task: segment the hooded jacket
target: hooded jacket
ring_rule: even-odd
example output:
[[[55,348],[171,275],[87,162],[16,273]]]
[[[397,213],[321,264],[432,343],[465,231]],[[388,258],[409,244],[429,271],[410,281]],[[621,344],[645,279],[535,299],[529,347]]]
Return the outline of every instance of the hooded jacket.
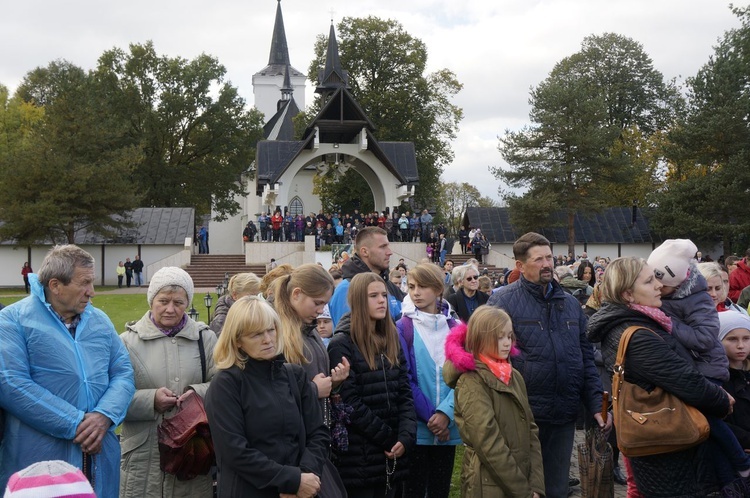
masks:
[[[406,359],[417,418],[417,445],[460,445],[461,441],[454,419],[454,390],[447,386],[443,378],[443,365],[445,361],[445,342],[452,326],[456,327],[457,323],[451,316],[451,306],[444,300],[440,300],[440,313],[430,314],[418,310],[407,295],[403,301],[402,318],[396,323],[402,348]],[[450,438],[442,443],[427,427],[430,417],[439,411],[449,417]],[[411,341],[406,341],[405,332],[411,327]]]
[[[135,391],[132,366],[126,350],[119,338],[112,323],[105,313],[89,304],[84,308],[74,338],[46,300],[43,287],[36,274],[29,274],[31,295],[3,309],[0,314],[0,404],[5,412],[5,430],[0,452],[0,489],[4,489],[11,474],[41,460],[62,460],[79,468],[82,462],[81,446],[73,442],[77,428],[87,412],[98,412],[110,419],[113,423],[104,435],[101,452],[94,457],[94,491],[99,498],[118,497],[120,450],[114,430],[122,421]]]
[[[528,390],[529,399],[536,421],[554,424],[565,424],[576,420],[581,401],[591,414],[601,411],[602,387],[594,360],[594,349],[586,338],[586,318],[578,301],[562,289],[557,282],[552,281],[545,295],[543,286],[531,283],[522,276],[518,281],[501,288],[490,297],[488,304],[506,310],[511,317],[520,355],[514,358],[514,365],[522,374]]]
[[[215,310],[213,319],[210,324],[210,328],[215,332],[218,338],[220,335],[228,312],[230,308],[235,302],[229,294],[226,294],[218,299]]]
[[[724,382],[729,379],[729,365],[724,348],[718,338],[720,325],[717,311],[712,299],[707,292],[707,283],[694,262],[691,262],[687,279],[681,283],[671,295],[663,298],[661,309],[672,318],[673,327],[672,334],[679,342],[693,353],[695,367],[706,377]]]
[[[611,378],[621,335],[630,326],[634,325],[653,331],[656,335],[647,331],[637,332],[631,339],[626,353],[625,368],[625,379],[649,391],[655,386],[659,386],[707,414],[723,417],[729,412],[729,401],[722,388],[709,381],[697,371],[693,364],[689,351],[670,334],[663,330],[658,323],[646,316],[623,305],[611,303],[603,303],[602,307],[590,318],[588,326],[588,338],[593,342],[600,342],[602,346],[602,357],[606,370]]]
[[[330,312],[334,327],[337,327],[339,321],[344,314],[350,310],[347,299],[348,289],[352,278],[357,274],[371,272],[372,270],[355,254],[344,263],[342,267],[343,280],[336,288],[330,302],[328,303]],[[389,281],[387,269],[379,274],[386,284],[386,288],[389,296],[389,307],[391,315],[394,320],[400,319],[401,311],[401,303],[404,298],[404,294],[396,285]]]
[[[350,336],[350,313],[342,317],[328,348],[330,363],[336,365],[345,357],[350,360],[350,375],[340,386],[341,401],[354,409],[347,426],[349,445],[348,450],[343,452],[334,449],[334,462],[346,487],[382,486],[386,484],[386,475],[384,451],[390,451],[396,442],[401,442],[406,450],[404,457],[398,459],[395,474],[392,478],[398,480],[405,477],[408,469],[408,458],[416,436],[416,418],[406,362],[403,352],[399,350],[399,365],[392,365],[382,354],[377,360],[377,369],[371,370],[364,357]]]
[[[121,441],[122,454],[120,492],[120,498],[138,498],[146,496],[161,496],[210,497],[212,493],[212,476],[200,476],[188,481],[180,481],[174,476],[161,471],[158,464],[159,458],[157,427],[164,416],[168,417],[176,413],[176,408],[161,414],[154,409],[154,399],[157,388],[166,387],[181,395],[188,387],[204,398],[209,384],[216,371],[212,357],[217,337],[205,324],[188,319],[182,330],[173,337],[166,336],[152,321],[148,310],[140,320],[126,324],[126,330],[121,336],[133,363],[136,391],[122,426]],[[203,338],[206,361],[206,382],[203,381],[198,343],[199,335]]]
[[[446,342],[446,362],[443,372],[446,383],[455,389],[455,418],[462,438],[466,446],[463,459],[461,477],[461,496],[465,498],[481,497],[485,498],[528,497],[534,492],[544,495],[545,491],[542,456],[537,427],[528,401],[524,380],[518,371],[513,369],[508,386],[500,381],[485,364],[475,359],[473,355],[465,350],[466,325],[461,324],[451,331]]]

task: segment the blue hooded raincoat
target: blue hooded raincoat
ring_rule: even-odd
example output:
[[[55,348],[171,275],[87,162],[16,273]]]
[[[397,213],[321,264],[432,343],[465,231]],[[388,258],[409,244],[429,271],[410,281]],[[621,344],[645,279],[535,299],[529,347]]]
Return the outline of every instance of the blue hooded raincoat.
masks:
[[[90,304],[84,310],[74,338],[46,301],[43,288],[35,274],[30,274],[31,295],[3,309],[0,314],[0,405],[5,411],[5,433],[0,448],[0,489],[4,489],[11,474],[33,463],[46,460],[62,460],[80,468],[82,464],[82,449],[73,440],[78,426],[87,412],[99,412],[114,422],[103,439],[101,452],[93,457],[94,491],[99,498],[117,497],[119,492],[119,476],[120,448],[113,429],[122,422],[135,390],[132,369],[128,353],[108,317]]]

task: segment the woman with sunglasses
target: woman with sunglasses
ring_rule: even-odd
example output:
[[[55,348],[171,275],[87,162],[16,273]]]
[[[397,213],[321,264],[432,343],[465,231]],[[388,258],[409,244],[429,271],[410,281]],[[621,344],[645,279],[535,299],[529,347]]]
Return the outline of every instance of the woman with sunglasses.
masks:
[[[462,279],[458,282],[459,288],[456,292],[448,297],[447,300],[452,307],[463,322],[466,324],[476,308],[486,303],[489,297],[486,293],[478,292],[479,281],[478,283],[479,273],[476,267],[471,266],[466,270]]]

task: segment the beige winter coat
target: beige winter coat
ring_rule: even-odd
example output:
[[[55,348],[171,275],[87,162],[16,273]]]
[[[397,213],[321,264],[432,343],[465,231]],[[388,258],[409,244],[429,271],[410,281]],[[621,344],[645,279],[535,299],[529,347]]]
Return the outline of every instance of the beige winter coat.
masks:
[[[154,399],[157,388],[167,387],[180,395],[189,388],[194,389],[201,397],[205,396],[210,380],[216,372],[213,360],[213,351],[217,340],[215,333],[202,323],[197,323],[189,318],[184,328],[174,338],[168,337],[153,324],[148,312],[139,321],[128,323],[121,337],[129,352],[134,371],[136,391],[122,426],[121,441],[122,455],[120,481],[120,498],[167,497],[212,497],[212,481],[210,476],[201,476],[189,481],[180,481],[160,470],[157,434],[157,427],[163,417],[174,414],[174,409],[161,415],[154,410]],[[206,357],[206,383],[202,383],[201,363],[198,344],[199,330],[202,335]]]

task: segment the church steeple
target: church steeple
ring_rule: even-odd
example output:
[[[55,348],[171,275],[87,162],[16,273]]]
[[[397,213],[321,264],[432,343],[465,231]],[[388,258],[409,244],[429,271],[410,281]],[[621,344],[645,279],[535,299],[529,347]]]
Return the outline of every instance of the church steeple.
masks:
[[[338,45],[335,34],[333,21],[330,27],[327,50],[325,68],[318,73],[318,85],[315,92],[327,97],[339,88],[350,88],[348,84],[348,72],[343,69],[340,61]]]
[[[281,88],[281,95],[282,93],[281,101],[287,101],[293,98],[294,89],[292,86],[290,76],[290,66],[286,65],[285,67],[283,84]]]
[[[275,20],[268,65],[279,65],[286,66],[290,64],[289,52],[288,48],[280,2],[282,0],[278,0]]]

